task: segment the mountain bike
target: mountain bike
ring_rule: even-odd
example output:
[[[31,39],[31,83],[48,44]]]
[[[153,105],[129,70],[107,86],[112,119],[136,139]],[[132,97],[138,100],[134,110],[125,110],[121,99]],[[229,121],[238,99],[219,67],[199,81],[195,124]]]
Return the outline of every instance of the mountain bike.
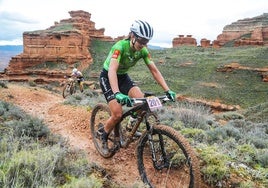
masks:
[[[124,112],[120,121],[109,135],[108,140],[108,153],[102,150],[102,142],[99,135],[97,134],[97,130],[102,127],[111,114],[110,110],[107,104],[103,103],[99,103],[93,108],[90,120],[90,127],[93,140],[96,149],[102,157],[107,158],[111,157],[122,148],[127,148],[133,142],[137,140],[137,144],[136,151],[138,171],[143,182],[150,187],[164,188],[162,187],[172,188],[176,187],[183,188],[185,187],[196,188],[200,187],[201,182],[199,165],[198,159],[193,149],[187,140],[177,131],[171,127],[166,125],[161,125],[157,113],[163,106],[163,104],[171,100],[166,95],[162,96],[147,96],[143,98],[132,98],[133,107],[124,110]],[[133,117],[137,120],[129,130],[129,119]],[[135,136],[136,132],[141,130],[142,134],[138,139]]]
[[[65,98],[70,95],[74,94],[76,91],[76,86],[75,81],[72,77],[68,76],[66,76],[64,77],[68,79],[67,80],[63,88],[63,93],[62,91],[63,98]]]
[[[76,93],[76,82],[80,83],[79,84],[79,88],[82,93],[84,89],[83,83],[84,85],[84,81],[83,78],[73,78],[70,76],[65,76],[66,79],[67,77],[67,82],[65,84],[63,88],[63,93],[62,91],[63,98],[65,98],[69,95],[71,95],[75,93]]]

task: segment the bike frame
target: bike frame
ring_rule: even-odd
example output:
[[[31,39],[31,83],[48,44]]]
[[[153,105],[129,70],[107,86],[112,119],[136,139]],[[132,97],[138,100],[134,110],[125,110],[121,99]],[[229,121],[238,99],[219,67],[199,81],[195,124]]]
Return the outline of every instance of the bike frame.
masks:
[[[144,98],[135,98],[137,99],[132,99],[132,103],[133,102],[138,104],[132,108],[128,110],[123,113],[120,121],[116,124],[114,129],[115,133],[115,141],[117,142],[116,145],[120,144],[119,146],[122,148],[127,148],[129,145],[133,140],[133,138],[136,132],[140,126],[142,121],[144,121],[146,126],[146,131],[144,131],[144,134],[148,134],[149,136],[150,143],[153,145],[152,141],[152,137],[150,136],[153,125],[152,126],[148,120],[148,118],[152,113],[147,103]],[[124,119],[133,114],[135,114],[135,113],[139,114],[137,116],[138,120],[135,124],[135,125],[132,129],[130,135],[128,135],[124,143],[120,140],[120,130],[121,123],[122,123]],[[163,96],[159,98],[166,98],[166,96]],[[119,147],[117,146],[116,148],[118,149]]]
[[[114,131],[115,129],[115,134],[116,140],[120,140],[120,134],[119,130],[120,130],[121,123],[126,117],[131,116],[131,115],[140,111],[142,111],[143,112],[139,114],[137,118],[138,118],[138,120],[135,125],[132,129],[130,134],[127,138],[125,142],[126,143],[120,142],[120,147],[125,148],[127,148],[129,145],[133,140],[132,138],[135,134],[140,125],[144,118],[146,122],[147,120],[148,119],[144,116],[148,113],[146,110],[146,103],[143,104],[137,105],[123,113],[123,114],[120,121],[116,125]],[[149,128],[149,123],[147,121],[146,125],[148,131]]]
[[[160,169],[166,167],[166,163],[165,165],[160,167],[156,165],[156,157],[155,150],[152,138],[152,132],[153,126],[148,120],[148,118],[152,113],[147,103],[144,98],[139,98],[141,99],[132,99],[132,103],[133,101],[142,104],[138,104],[132,108],[124,112],[119,123],[117,123],[114,130],[115,132],[115,145],[117,145],[118,146],[114,148],[117,150],[121,147],[122,148],[127,148],[132,141],[133,143],[133,138],[140,125],[143,120],[145,121],[146,129],[146,131],[142,134],[147,134],[151,148],[153,161],[155,168]],[[121,123],[126,117],[130,116],[135,113],[139,114],[138,115],[137,118],[139,119],[138,120],[135,125],[132,129],[130,135],[128,135],[124,143],[120,139],[120,129]],[[166,158],[166,153],[164,149],[164,146],[163,139],[160,138],[161,148],[164,158]],[[166,96],[161,96],[163,97],[159,97],[162,99],[166,98]]]

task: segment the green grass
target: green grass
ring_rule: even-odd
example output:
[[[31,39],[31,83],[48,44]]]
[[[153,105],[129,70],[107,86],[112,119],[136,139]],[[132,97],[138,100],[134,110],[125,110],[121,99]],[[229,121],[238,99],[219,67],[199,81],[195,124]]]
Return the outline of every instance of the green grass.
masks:
[[[72,31],[76,31],[77,30],[73,25],[72,23],[61,23],[56,25],[54,26],[56,27],[53,27],[48,30],[40,30],[30,31],[26,31],[26,33],[33,34],[39,34],[45,32],[60,33],[68,32]]]
[[[260,104],[268,101],[267,93],[268,93],[267,83],[263,82],[261,76],[258,72],[246,70],[235,70],[232,72],[219,72],[218,69],[233,62],[239,63],[242,66],[248,66],[254,68],[268,67],[268,47],[234,47],[215,49],[211,48],[191,47],[180,47],[178,48],[159,50],[150,50],[154,61],[166,80],[171,89],[177,93],[200,99],[213,100],[219,100],[223,103],[233,105],[239,105],[243,108],[246,108]],[[151,91],[161,93],[162,89],[159,87],[155,87],[155,83],[149,71],[141,60],[129,73],[133,80],[137,81],[137,82],[143,91]],[[102,65],[113,43],[97,41],[92,41],[92,45],[91,52],[94,60],[92,66],[88,69],[92,72],[99,73],[102,68]],[[214,87],[205,86],[206,84],[213,83]]]
[[[72,25],[74,24],[68,23],[61,24],[63,23],[60,24],[50,30],[53,32],[59,32],[70,31],[75,30],[75,27]]]

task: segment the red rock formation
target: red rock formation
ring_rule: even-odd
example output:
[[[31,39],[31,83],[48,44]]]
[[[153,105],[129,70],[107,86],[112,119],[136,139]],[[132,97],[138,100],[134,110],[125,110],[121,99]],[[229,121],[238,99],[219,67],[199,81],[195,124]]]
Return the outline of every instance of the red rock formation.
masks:
[[[211,41],[204,38],[203,39],[202,38],[200,42],[201,46],[202,47],[206,47],[204,48],[209,47],[211,46],[210,42]]]
[[[238,63],[235,62],[231,63],[217,69],[217,71],[222,72],[230,72],[234,70],[249,70],[258,72],[261,76],[262,77],[262,81],[264,82],[268,82],[268,67],[260,68],[255,68],[243,66],[242,66]]]
[[[234,46],[252,45],[261,46],[265,45],[266,47],[268,44],[268,13],[264,13],[263,15],[251,18],[247,18],[242,20],[238,20],[238,21],[224,27],[222,34],[221,34],[217,36],[217,40],[214,42],[216,43],[220,46],[224,46],[227,42],[234,41]]]
[[[193,35],[187,35],[185,38],[184,35],[179,35],[179,37],[177,37],[173,38],[172,43],[174,49],[174,47],[183,46],[197,46],[197,44],[196,39],[191,36]]]
[[[81,70],[87,67],[92,62],[92,58],[89,52],[90,40],[96,38],[107,41],[114,41],[111,37],[104,36],[105,28],[97,29],[95,27],[95,23],[90,20],[91,14],[81,10],[78,11],[69,11],[71,18],[62,20],[59,22],[55,22],[53,26],[45,30],[32,31],[23,33],[23,53],[12,58],[5,72],[10,81],[15,77],[19,80],[19,76],[33,75],[34,74],[36,78],[40,80],[39,75],[43,79],[52,79],[55,77],[59,77],[63,78],[63,75],[69,74],[74,65],[77,66]],[[46,69],[42,65],[43,71],[36,67],[48,62],[52,62],[60,64],[65,64],[65,66],[59,69],[56,73]]]
[[[220,45],[218,40],[214,40],[212,43],[212,47],[215,48],[220,48]]]
[[[177,96],[177,100],[180,101],[186,101],[190,103],[197,104],[201,104],[210,107],[214,113],[216,112],[231,111],[235,111],[240,109],[240,106],[238,105],[233,105],[235,106],[223,104],[218,101],[208,101],[199,99],[195,99],[181,95],[179,96]]]

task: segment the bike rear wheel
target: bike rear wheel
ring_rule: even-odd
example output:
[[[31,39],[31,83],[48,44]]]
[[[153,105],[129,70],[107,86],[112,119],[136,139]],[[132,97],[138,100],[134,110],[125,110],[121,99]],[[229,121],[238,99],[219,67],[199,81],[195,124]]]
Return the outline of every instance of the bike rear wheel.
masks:
[[[103,150],[102,147],[102,141],[100,137],[97,133],[97,132],[106,122],[111,115],[110,109],[109,109],[108,105],[103,103],[104,104],[100,103],[93,108],[91,115],[90,124],[90,128],[93,141],[96,149],[100,154],[102,156],[105,158],[109,158],[113,156],[115,154],[117,145],[116,146],[115,135],[113,131],[109,134],[108,141],[108,153]]]
[[[201,181],[200,175],[199,162],[192,148],[186,139],[176,131],[172,128],[164,125],[154,125],[151,136],[151,144],[149,140],[150,135],[147,133],[143,134],[141,137],[136,150],[138,167],[139,172],[143,182],[151,187],[158,188],[171,188],[175,187],[184,188],[199,188]],[[153,162],[152,157],[152,151],[153,149],[156,160],[157,161]]]

